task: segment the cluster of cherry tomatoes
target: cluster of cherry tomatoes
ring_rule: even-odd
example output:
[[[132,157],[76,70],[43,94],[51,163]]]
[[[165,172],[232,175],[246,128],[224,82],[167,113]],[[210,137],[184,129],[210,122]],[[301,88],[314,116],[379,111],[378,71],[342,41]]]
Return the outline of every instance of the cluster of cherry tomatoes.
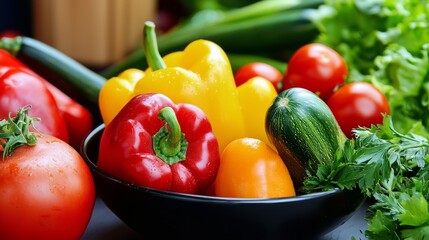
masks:
[[[317,94],[327,103],[344,133],[349,138],[353,137],[352,129],[359,127],[369,127],[373,124],[381,124],[383,119],[383,114],[390,114],[389,104],[387,99],[382,92],[370,83],[357,81],[348,83],[346,81],[348,74],[348,67],[342,56],[328,46],[318,43],[310,43],[299,48],[292,56],[289,60],[287,68],[284,74],[272,66],[260,62],[247,64],[238,69],[234,75],[237,86],[254,76],[261,76],[271,81],[278,92],[294,87],[300,87],[305,88]]]

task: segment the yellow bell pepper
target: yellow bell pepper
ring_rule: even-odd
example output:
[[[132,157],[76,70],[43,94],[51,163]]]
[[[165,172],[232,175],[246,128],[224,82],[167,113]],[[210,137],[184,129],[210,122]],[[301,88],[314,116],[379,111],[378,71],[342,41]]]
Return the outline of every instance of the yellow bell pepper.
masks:
[[[266,88],[265,83],[261,80],[252,81],[237,88],[230,63],[224,51],[215,43],[205,40],[197,40],[190,43],[183,51],[173,52],[161,58],[157,49],[155,32],[153,23],[148,22],[145,26],[145,50],[146,58],[150,67],[145,72],[135,69],[130,69],[119,75],[108,80],[101,90],[99,96],[99,104],[101,115],[106,126],[130,99],[138,94],[154,92],[161,93],[169,97],[176,103],[189,103],[197,106],[203,110],[208,118],[219,143],[219,150],[222,151],[233,140],[244,137],[256,137],[269,144],[268,139],[265,134],[265,126],[264,121],[266,112],[275,95],[271,94],[272,89]],[[130,80],[122,75],[128,72]],[[138,75],[142,76],[137,81],[134,77]]]
[[[157,47],[149,44],[156,44],[154,26],[146,25],[145,29],[147,41],[145,51],[150,68],[146,70],[140,80],[135,84],[133,94],[128,94],[128,84],[111,84],[117,87],[124,86],[125,90],[118,90],[107,85],[111,80],[118,81],[114,78],[108,80],[101,90],[99,104],[103,120],[107,125],[120,110],[122,103],[115,102],[121,98],[114,96],[120,92],[124,93],[123,97],[130,99],[137,94],[153,92],[161,93],[169,97],[176,103],[189,103],[197,106],[203,110],[208,118],[219,143],[219,148],[223,149],[229,142],[237,138],[245,136],[244,120],[241,111],[241,107],[230,64],[226,55],[220,47],[212,42],[204,40],[198,40],[191,43],[182,51],[169,54],[162,59],[157,51]]]
[[[99,96],[99,104],[104,124],[107,124],[113,120],[113,119],[119,111],[134,95],[134,88],[136,84],[144,75],[144,71],[137,69],[132,68],[124,71],[116,77],[111,78],[105,83],[100,91]]]
[[[271,144],[269,140],[265,130],[265,119],[267,110],[273,102],[274,98],[277,96],[277,92],[275,88],[272,83],[268,80],[262,77],[253,77],[246,82],[241,85],[237,88],[242,109],[242,113],[245,120],[246,137],[255,138],[261,140],[266,143],[275,150],[275,146]]]

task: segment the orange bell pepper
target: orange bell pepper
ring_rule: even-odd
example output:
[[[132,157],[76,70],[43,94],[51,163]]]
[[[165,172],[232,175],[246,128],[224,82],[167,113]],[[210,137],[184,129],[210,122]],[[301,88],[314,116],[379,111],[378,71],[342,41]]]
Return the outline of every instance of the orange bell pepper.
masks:
[[[281,158],[274,150],[261,140],[253,138],[241,138],[233,141],[227,145],[221,156],[221,160],[215,184],[215,195],[221,197],[254,198],[263,198],[286,197],[296,196],[296,194],[292,180],[288,170]]]

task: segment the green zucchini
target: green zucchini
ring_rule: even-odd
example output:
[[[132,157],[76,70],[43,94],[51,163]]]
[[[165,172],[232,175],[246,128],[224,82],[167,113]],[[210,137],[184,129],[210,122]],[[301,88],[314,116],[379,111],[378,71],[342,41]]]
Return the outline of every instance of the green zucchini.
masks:
[[[18,37],[14,38],[0,38],[0,47],[7,50],[16,56],[20,60],[30,61],[39,67],[41,66],[60,77],[64,84],[75,90],[84,98],[92,104],[96,106],[98,105],[98,94],[106,79],[58,50],[48,45],[30,37]]]
[[[325,102],[314,93],[303,88],[291,88],[280,93],[274,100],[267,112],[265,125],[267,134],[269,139],[275,147],[288,168],[297,190],[301,187],[307,171],[311,173],[316,173],[319,164],[326,164],[335,159],[338,150],[342,149],[345,139],[346,139],[330,109]]]

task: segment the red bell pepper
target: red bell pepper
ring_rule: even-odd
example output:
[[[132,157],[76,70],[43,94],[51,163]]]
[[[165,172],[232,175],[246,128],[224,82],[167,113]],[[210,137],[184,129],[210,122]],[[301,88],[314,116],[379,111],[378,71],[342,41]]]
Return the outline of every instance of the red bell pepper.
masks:
[[[79,149],[83,140],[93,129],[93,117],[91,112],[86,108],[74,100],[49,82],[45,81],[47,87],[54,97],[58,108],[64,120],[65,120],[69,136],[69,144],[76,149]]]
[[[211,125],[202,110],[191,104],[175,104],[165,95],[157,93],[155,94],[140,94],[131,99],[105,128],[100,141],[98,164],[99,168],[115,177],[133,184],[168,191],[197,194],[202,193],[213,183],[216,177],[220,162],[219,148],[217,139],[212,131]]]
[[[32,106],[32,114],[42,119],[34,123],[35,128],[40,132],[54,136],[66,142],[69,140],[65,121],[64,120],[58,110],[55,100],[43,82],[38,79],[30,72],[14,67],[8,67],[0,66],[0,119],[7,119],[10,113],[23,106],[30,105]]]
[[[68,138],[60,135],[56,137],[65,140],[72,146],[77,149],[79,148],[82,141],[93,128],[93,118],[91,112],[46,80],[35,72],[33,71],[8,52],[6,50],[0,49],[0,73],[2,72],[11,71],[20,72],[30,78],[34,78],[34,80],[43,82],[46,87],[55,100],[56,108],[50,110],[58,111],[65,122]],[[38,106],[54,108],[47,104],[42,104],[42,102],[38,102],[38,98],[35,97],[32,101],[27,102],[27,104],[31,103],[32,107],[32,113],[42,118],[41,125],[50,125],[52,124],[48,117],[39,113],[35,113]],[[36,97],[38,94],[35,88],[28,92],[23,89],[21,95],[27,95],[22,97],[28,97],[29,93],[35,92]],[[38,128],[38,130],[55,136],[57,133],[50,131],[46,131],[45,127]],[[1,111],[6,112],[11,109],[14,113],[13,107],[6,108],[2,105],[0,105]],[[20,103],[19,100],[19,95],[15,102],[20,106],[23,106],[24,102]],[[55,113],[51,118],[58,118]],[[59,119],[54,122],[60,121]],[[1,117],[5,117],[2,114]]]

